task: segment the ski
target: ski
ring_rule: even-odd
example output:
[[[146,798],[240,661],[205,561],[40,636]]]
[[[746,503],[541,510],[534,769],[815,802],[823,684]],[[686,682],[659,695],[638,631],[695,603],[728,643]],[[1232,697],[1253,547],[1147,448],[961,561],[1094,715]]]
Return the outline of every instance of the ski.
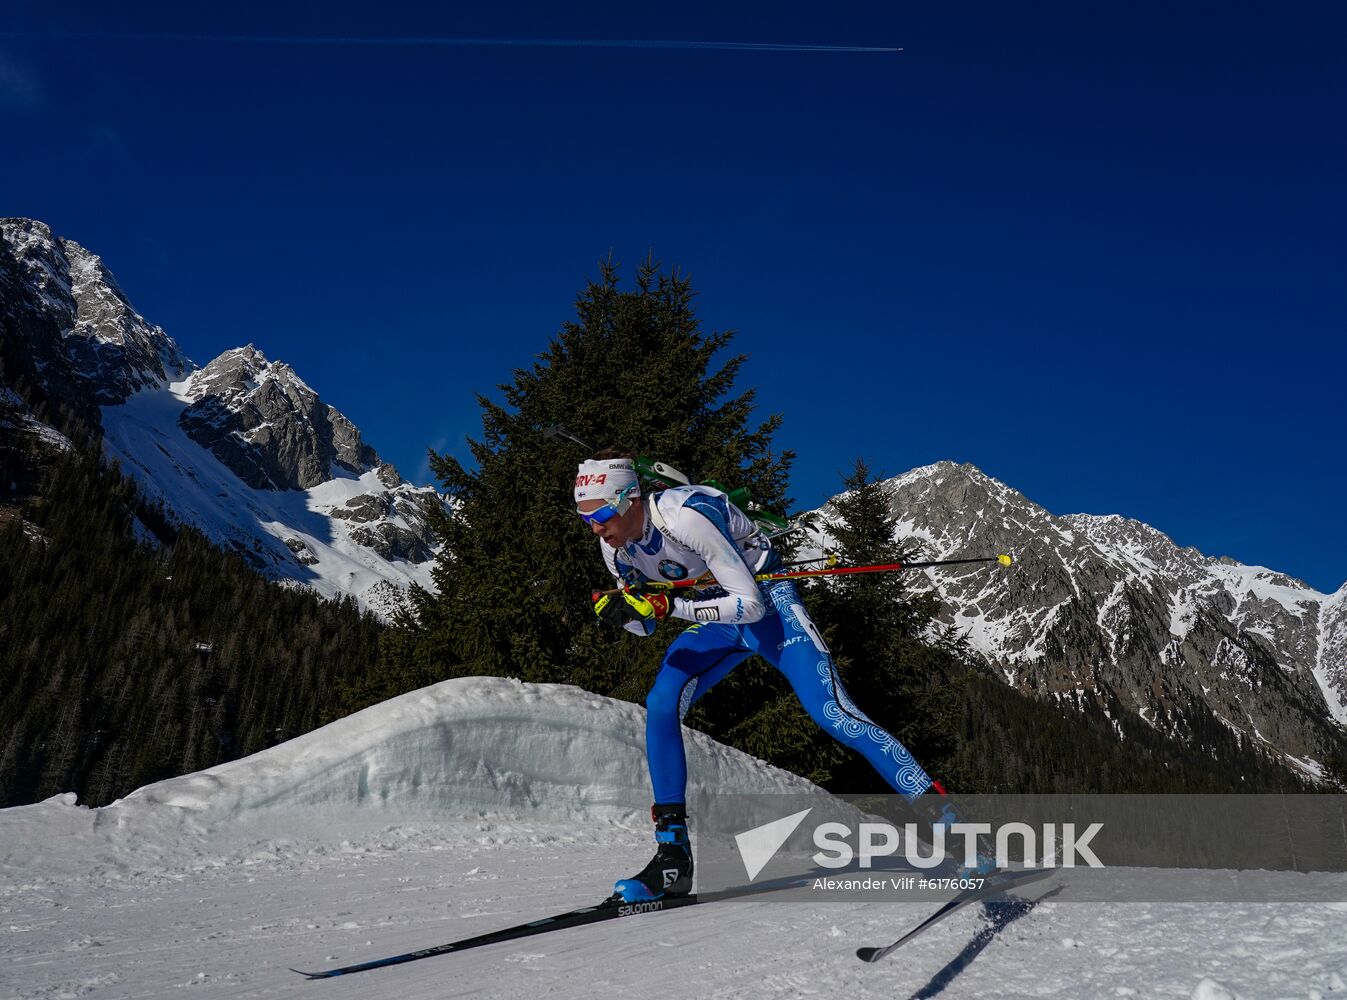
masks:
[[[863,961],[871,963],[879,961],[904,944],[969,904],[1048,877],[1057,871],[1053,868],[995,872],[987,876],[981,886],[964,890],[906,933],[891,943],[881,947],[864,947],[857,949],[857,957]]]
[[[756,895],[806,884],[814,873],[808,875],[784,877],[752,885],[684,896],[668,897],[652,901],[631,903],[610,898],[596,905],[579,908],[494,931],[423,949],[333,969],[311,972],[295,969],[290,970],[313,980],[331,978],[382,968],[456,952],[520,939],[560,930],[647,913],[665,912],[689,906],[733,899],[750,899]]]
[[[636,903],[605,901],[597,905],[580,908],[483,934],[423,949],[343,967],[315,972],[291,969],[311,980],[332,978],[405,963],[465,950],[643,913],[660,912],[693,905],[702,901],[695,894]]]

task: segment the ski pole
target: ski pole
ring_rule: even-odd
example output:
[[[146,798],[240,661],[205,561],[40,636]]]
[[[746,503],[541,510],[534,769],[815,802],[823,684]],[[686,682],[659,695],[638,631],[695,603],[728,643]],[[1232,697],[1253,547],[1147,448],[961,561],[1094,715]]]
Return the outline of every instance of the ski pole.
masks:
[[[832,567],[821,569],[757,575],[754,580],[769,580],[879,572],[887,572],[955,565],[996,562],[1003,566],[1012,566],[1012,557],[1007,554],[1000,554],[993,557],[986,557],[872,565],[859,567]]]
[[[888,572],[957,565],[977,564],[994,562],[1006,568],[1014,564],[1010,554],[1000,554],[991,557],[985,557],[869,565],[857,567],[831,567],[815,570],[806,570],[760,574],[753,576],[756,581],[766,581],[812,577],[848,575],[865,573]],[[714,585],[717,581],[708,572],[695,578],[674,582],[653,581],[645,585],[647,590],[675,590]],[[626,588],[592,591],[591,599],[596,600],[605,595],[625,592]],[[804,560],[803,563],[820,560]]]

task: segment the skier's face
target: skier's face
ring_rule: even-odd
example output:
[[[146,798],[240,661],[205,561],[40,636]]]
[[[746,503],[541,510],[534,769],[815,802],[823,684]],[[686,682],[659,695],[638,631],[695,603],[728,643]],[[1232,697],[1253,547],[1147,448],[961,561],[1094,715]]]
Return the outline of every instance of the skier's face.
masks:
[[[618,548],[640,537],[644,528],[643,504],[640,498],[633,498],[626,513],[612,517],[602,523],[588,522],[592,532],[613,548]],[[580,502],[576,508],[583,513],[592,513],[604,505],[604,501],[595,499]]]

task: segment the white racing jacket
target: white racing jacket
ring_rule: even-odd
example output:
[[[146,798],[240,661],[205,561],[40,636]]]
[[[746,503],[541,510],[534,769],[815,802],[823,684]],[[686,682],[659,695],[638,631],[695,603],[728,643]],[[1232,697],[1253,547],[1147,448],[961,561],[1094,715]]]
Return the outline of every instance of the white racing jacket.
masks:
[[[756,525],[726,498],[726,494],[711,487],[696,485],[665,489],[644,498],[645,522],[642,536],[617,550],[600,539],[600,551],[609,570],[620,583],[639,587],[650,581],[672,582],[697,577],[709,570],[718,585],[701,591],[677,591],[671,607],[670,616],[692,621],[742,625],[761,620],[768,606],[753,575],[777,571],[781,565],[780,557]],[[625,627],[636,635],[648,635],[654,631],[654,622],[627,622]]]

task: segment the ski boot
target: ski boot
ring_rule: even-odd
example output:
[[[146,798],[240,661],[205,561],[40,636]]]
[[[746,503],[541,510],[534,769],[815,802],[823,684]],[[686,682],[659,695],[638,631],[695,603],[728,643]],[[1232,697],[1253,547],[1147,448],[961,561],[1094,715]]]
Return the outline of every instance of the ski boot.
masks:
[[[946,850],[951,849],[950,830],[954,824],[966,821],[942,791],[938,799],[926,794],[912,803],[912,807],[930,827],[943,827],[946,834]],[[977,849],[974,863],[970,865],[962,851],[953,856],[957,861],[954,876],[958,878],[989,874],[997,870],[994,844],[985,834],[977,836]],[[952,842],[962,848],[962,837]]]
[[[616,882],[610,902],[648,902],[668,896],[686,896],[692,889],[693,862],[684,804],[652,805],[652,817],[655,823],[656,854],[644,869],[636,875]]]

